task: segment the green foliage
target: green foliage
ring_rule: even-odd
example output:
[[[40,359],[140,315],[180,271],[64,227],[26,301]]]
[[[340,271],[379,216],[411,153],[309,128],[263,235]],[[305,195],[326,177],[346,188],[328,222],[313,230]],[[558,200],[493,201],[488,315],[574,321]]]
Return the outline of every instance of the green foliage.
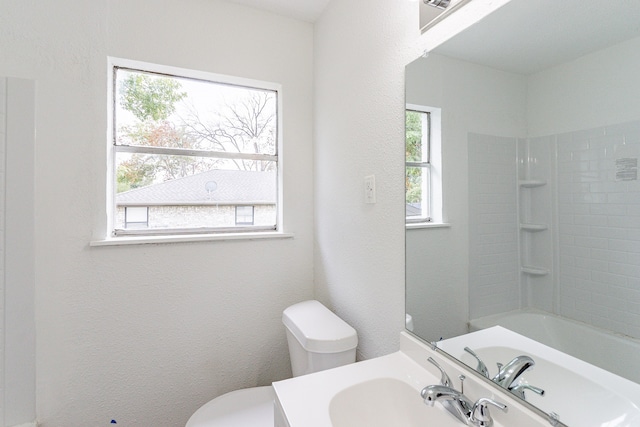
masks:
[[[122,107],[131,112],[141,121],[149,119],[156,121],[165,120],[175,111],[175,104],[183,99],[188,94],[180,91],[181,87],[180,83],[174,79],[161,77],[152,77],[146,74],[138,73],[131,73],[126,79],[122,81],[120,103]]]
[[[137,120],[124,116],[117,132],[118,143],[122,145],[237,152],[242,153],[276,153],[276,105],[274,95],[265,91],[251,91],[243,96],[235,96],[230,104],[216,106],[216,111],[198,110],[192,101],[190,94],[184,91],[178,79],[139,72],[123,70],[119,77],[119,89],[117,101],[122,108],[132,113]],[[116,173],[118,193],[156,183],[180,178],[213,169],[224,160],[212,157],[148,154],[134,154],[119,163]],[[239,170],[268,170],[273,167],[272,162],[240,159],[231,159]],[[180,114],[173,114],[178,106]]]
[[[406,110],[405,130],[406,134],[405,145],[406,161],[422,161],[422,120],[421,113],[416,111]],[[406,172],[405,185],[406,203],[419,203],[422,199],[422,188],[421,168],[411,167],[407,167]]]
[[[121,163],[118,167],[116,174],[117,186],[117,193],[119,193],[137,188],[146,186],[151,184],[155,177],[155,169],[154,165],[147,162],[147,156],[135,154],[131,159]]]
[[[405,147],[406,151],[406,161],[420,161],[422,158],[422,120],[421,113],[415,111],[407,110],[406,113],[405,129],[406,133],[406,143]]]

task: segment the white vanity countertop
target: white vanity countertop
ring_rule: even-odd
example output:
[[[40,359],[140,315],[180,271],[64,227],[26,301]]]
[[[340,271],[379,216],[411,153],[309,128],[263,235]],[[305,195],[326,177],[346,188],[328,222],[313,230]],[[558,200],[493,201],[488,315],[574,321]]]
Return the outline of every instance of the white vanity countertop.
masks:
[[[439,383],[439,379],[423,369],[409,357],[400,351],[389,355],[337,368],[273,383],[275,391],[284,413],[291,427],[303,426],[308,427],[326,427],[332,425],[330,417],[329,407],[332,397],[341,391],[355,384],[371,380],[373,371],[379,377],[399,379],[413,385],[416,391],[416,398],[420,398],[420,390],[426,385]]]
[[[411,386],[415,391],[416,399],[422,404],[420,392],[425,386],[440,383],[440,373],[434,366],[426,361],[431,355],[447,372],[456,384],[459,373],[465,373],[468,379],[464,382],[465,394],[471,398],[488,397],[507,404],[510,408],[507,414],[492,411],[496,422],[495,427],[508,426],[531,427],[548,426],[548,422],[540,419],[521,405],[499,390],[489,389],[482,382],[474,379],[473,375],[448,361],[411,335],[401,332],[401,350],[392,354],[337,368],[273,383],[276,396],[276,411],[282,411],[290,427],[327,427],[332,426],[330,411],[331,399],[340,392],[352,386],[378,378],[393,379],[399,380]],[[444,410],[440,403],[436,403],[435,407],[429,408],[425,406],[427,414],[433,413],[435,418],[441,417]],[[451,426],[464,425],[449,414],[445,413],[447,420],[451,418]],[[276,418],[276,427],[287,423],[279,424]],[[426,426],[430,419],[425,419]]]

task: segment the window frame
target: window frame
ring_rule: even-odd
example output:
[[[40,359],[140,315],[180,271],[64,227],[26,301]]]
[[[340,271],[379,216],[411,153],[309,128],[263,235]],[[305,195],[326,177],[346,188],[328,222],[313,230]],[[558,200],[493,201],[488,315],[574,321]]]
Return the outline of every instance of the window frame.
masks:
[[[165,236],[191,236],[206,235],[215,236],[229,234],[282,234],[284,229],[283,182],[283,163],[282,159],[283,145],[283,99],[282,84],[220,74],[113,57],[108,57],[108,93],[107,170],[106,200],[107,214],[107,239],[130,238],[161,238]],[[153,154],[199,156],[205,157],[230,158],[273,161],[276,165],[276,202],[275,211],[276,218],[274,226],[248,226],[157,229],[115,229],[115,219],[117,214],[116,195],[116,152],[129,152]],[[115,81],[117,69],[122,69],[180,78],[190,79],[274,92],[276,99],[276,141],[275,154],[245,153],[233,153],[217,151],[151,147],[116,144],[116,107],[117,97]]]
[[[407,112],[420,113],[422,117],[422,124],[421,131],[422,139],[421,143],[422,151],[421,161],[407,161],[405,157],[405,173],[410,168],[420,168],[422,180],[421,185],[421,216],[406,216],[406,223],[428,223],[432,221],[431,214],[431,165],[431,141],[432,137],[431,130],[431,113],[420,109],[410,108],[405,108],[405,120]],[[425,122],[426,124],[426,132],[425,129]]]

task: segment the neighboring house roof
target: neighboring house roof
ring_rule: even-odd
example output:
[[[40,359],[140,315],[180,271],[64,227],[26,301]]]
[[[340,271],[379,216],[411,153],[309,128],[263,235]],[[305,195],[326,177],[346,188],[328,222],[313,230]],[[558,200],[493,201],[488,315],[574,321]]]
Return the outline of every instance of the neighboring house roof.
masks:
[[[234,170],[213,170],[206,172],[120,193],[116,195],[116,205],[125,206],[183,205],[224,204],[242,205],[275,204],[277,197],[276,173]]]
[[[416,216],[420,216],[422,213],[421,203],[407,203],[406,206],[406,215],[407,217]]]

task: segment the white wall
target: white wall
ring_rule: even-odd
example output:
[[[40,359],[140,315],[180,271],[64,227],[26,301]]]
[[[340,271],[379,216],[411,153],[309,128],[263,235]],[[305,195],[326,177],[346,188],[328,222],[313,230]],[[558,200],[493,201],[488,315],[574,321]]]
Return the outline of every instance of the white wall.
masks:
[[[2,240],[4,296],[3,329],[3,376],[1,385],[4,393],[2,425],[15,425],[35,419],[36,351],[34,249],[34,189],[35,109],[35,82],[31,80],[8,78],[2,79],[6,84],[6,141],[0,164],[3,176],[1,213],[2,217]]]
[[[519,135],[526,130],[525,112],[526,104],[526,79],[522,76],[434,54],[411,63],[407,70],[407,102],[442,108],[442,141],[444,212],[445,221],[451,224],[451,228],[407,230],[407,310],[414,318],[417,334],[431,340],[458,335],[466,332],[469,310],[469,297],[473,298],[476,312],[485,312],[499,304],[507,305],[517,303],[519,295],[513,288],[497,290],[483,286],[483,279],[477,275],[469,276],[469,262],[479,263],[480,252],[473,252],[470,260],[469,234],[470,214],[477,225],[483,220],[482,215],[491,216],[492,212],[479,210],[493,207],[486,204],[469,213],[469,192],[468,151],[470,142],[469,133],[477,133],[507,137]],[[512,159],[515,160],[515,140]],[[513,175],[517,170],[513,162]]]
[[[158,1],[144,0],[57,1],[9,0],[2,2],[0,20],[0,74],[32,78],[38,80],[35,194],[35,261],[37,345],[37,413],[44,426],[107,426],[113,418],[120,426],[183,425],[192,412],[209,399],[236,388],[266,384],[290,375],[285,335],[280,318],[285,306],[313,296],[312,71],[313,32],[312,25],[213,0]],[[296,234],[294,239],[89,248],[88,241],[105,233],[106,118],[107,56],[122,57],[281,83],[283,88],[286,229]]]
[[[316,296],[349,322],[359,333],[359,358],[370,358],[397,350],[400,332],[404,326],[404,190],[403,186],[404,80],[404,66],[418,55],[409,48],[418,36],[418,3],[387,0],[332,1],[315,27],[315,205],[316,219],[315,270]],[[376,175],[377,204],[364,204],[364,176]]]
[[[4,215],[0,221],[0,227],[2,238],[0,238],[0,250],[3,255],[0,258],[0,341],[3,345],[0,345],[0,418],[4,423],[4,417],[6,406],[4,401],[5,393],[5,346],[4,344],[5,338],[5,256],[4,258],[5,248],[4,234],[5,226]],[[6,180],[5,165],[6,141],[7,79],[4,77],[0,77],[0,212],[5,212],[5,200]],[[35,393],[33,393],[33,398],[35,398]]]
[[[358,330],[360,340],[359,357],[369,358],[397,350],[399,333],[404,327],[404,221],[405,213],[404,190],[404,67],[423,53],[425,48],[431,49],[504,4],[509,0],[473,1],[421,37],[419,30],[418,2],[389,0],[331,1],[315,28],[315,210],[316,218],[315,272],[316,296],[335,310]],[[433,333],[443,330],[465,331],[467,278],[466,253],[457,251],[467,238],[465,221],[458,221],[449,230],[432,230],[427,246],[432,253],[446,251],[450,256],[445,266],[432,259],[427,265],[441,271],[432,275],[438,295],[429,295],[431,304],[446,295],[446,310],[455,304],[455,323],[441,318],[433,325]],[[458,203],[456,169],[445,172],[445,209],[453,221],[466,215],[465,208]],[[363,177],[376,174],[377,205],[363,204]],[[459,160],[458,144],[443,147],[443,154]],[[460,267],[453,279],[445,280],[446,271]],[[464,116],[451,119],[466,120]],[[449,264],[453,258],[460,261]]]
[[[550,135],[633,121],[640,117],[640,83],[637,78],[637,71],[640,64],[640,38],[635,38],[535,74],[529,77],[528,99],[527,111],[530,137]]]

